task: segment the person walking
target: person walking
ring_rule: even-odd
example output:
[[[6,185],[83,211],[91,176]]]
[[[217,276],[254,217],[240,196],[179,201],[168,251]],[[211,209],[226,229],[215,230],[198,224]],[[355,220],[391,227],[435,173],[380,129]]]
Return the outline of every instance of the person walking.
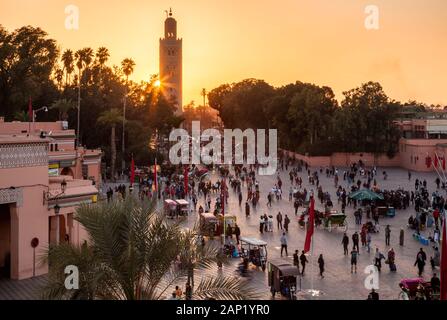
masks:
[[[235,223],[234,232],[236,238],[238,246],[240,242],[240,237],[241,231],[238,225],[236,224]]]
[[[381,265],[381,260],[385,258],[381,252],[380,253],[379,248],[376,248],[375,259],[375,264],[374,264],[377,268],[379,272],[381,272],[381,268],[382,264]]]
[[[355,232],[352,236],[353,245],[353,249],[356,249],[358,253],[359,251],[359,236],[358,232]]]
[[[387,262],[389,266],[390,270],[390,272],[396,272],[397,270],[395,263],[395,253],[392,247],[388,252]]]
[[[404,244],[404,230],[405,229],[401,228],[399,238],[399,242],[400,246],[403,246]]]
[[[290,219],[288,217],[286,213],[284,220],[284,228],[287,233],[288,233],[288,227],[290,223]]]
[[[260,216],[259,226],[259,230],[261,234],[263,234],[264,228],[264,216]]]
[[[369,232],[368,232],[366,236],[367,252],[370,253],[371,245],[371,236]]]
[[[391,232],[390,225],[387,225],[385,229],[385,238],[386,246],[389,246],[390,244],[390,238]]]
[[[277,221],[277,225],[278,229],[282,230],[283,228],[282,224],[282,220],[283,220],[281,212],[279,212],[276,217]]]
[[[305,268],[307,262],[308,264],[308,261],[305,254],[304,250],[303,250],[301,255],[300,256],[300,260],[302,268],[302,270],[301,275],[304,276]]]
[[[421,247],[420,250],[417,255],[416,258],[414,265],[415,267],[417,264],[418,269],[418,273],[419,277],[421,277],[423,272],[424,272],[424,268],[426,263],[426,258],[427,260],[426,254]]]
[[[321,278],[323,279],[324,277],[323,272],[324,274],[324,266],[325,262],[323,257],[323,253],[322,255],[321,253],[318,259],[318,262],[320,273]]]
[[[185,299],[187,300],[191,300],[192,298],[192,288],[189,282],[187,282],[185,289]]]
[[[345,232],[342,240],[342,242],[344,250],[344,255],[348,255],[348,248],[349,242],[349,238]]]
[[[243,199],[242,194],[242,193],[243,192],[239,192],[238,198],[239,204],[240,207]]]
[[[358,256],[358,252],[354,247],[353,250],[351,252],[351,273],[357,273],[357,266]]]
[[[298,269],[298,273],[300,273],[299,260],[299,255],[298,250],[295,250],[295,253],[293,255],[293,263],[297,268]]]
[[[282,258],[283,254],[284,249],[287,257],[288,256],[287,247],[287,238],[285,233],[284,231],[280,239],[281,247],[281,256]]]
[[[250,206],[248,202],[246,202],[245,205],[245,211],[246,217],[249,217],[250,215]]]

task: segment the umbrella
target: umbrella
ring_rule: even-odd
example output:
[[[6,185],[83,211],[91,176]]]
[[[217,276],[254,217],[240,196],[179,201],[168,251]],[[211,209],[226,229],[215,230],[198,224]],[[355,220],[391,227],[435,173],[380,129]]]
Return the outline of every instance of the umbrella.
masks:
[[[361,201],[364,200],[382,200],[384,199],[382,195],[380,194],[378,194],[368,189],[362,189],[364,190],[359,190],[351,193],[349,196],[349,198]]]

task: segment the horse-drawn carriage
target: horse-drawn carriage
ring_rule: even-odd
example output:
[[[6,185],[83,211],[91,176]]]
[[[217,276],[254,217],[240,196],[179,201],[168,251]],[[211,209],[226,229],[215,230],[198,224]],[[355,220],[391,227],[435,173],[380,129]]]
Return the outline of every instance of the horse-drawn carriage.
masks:
[[[321,225],[330,232],[331,232],[333,228],[339,228],[344,232],[348,231],[348,227],[347,216],[346,215],[335,210],[330,210],[330,211],[323,213],[318,213],[316,221],[318,221],[319,220]]]

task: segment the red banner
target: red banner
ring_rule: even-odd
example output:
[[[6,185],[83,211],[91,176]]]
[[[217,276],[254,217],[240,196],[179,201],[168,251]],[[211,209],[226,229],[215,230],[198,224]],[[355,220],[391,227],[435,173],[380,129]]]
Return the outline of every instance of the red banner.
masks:
[[[313,195],[310,199],[310,205],[309,214],[308,225],[305,242],[304,247],[304,252],[306,253],[310,251],[310,249],[312,238],[314,231],[314,214],[315,216],[314,209],[314,198]]]
[[[184,184],[185,198],[186,200],[188,193],[188,166],[185,166],[184,173]]]
[[[31,97],[29,97],[29,101],[28,112],[29,122],[33,122],[33,116],[32,105],[32,101]]]
[[[158,186],[157,173],[157,160],[155,157],[154,173],[154,183],[155,191],[157,194],[158,190]]]

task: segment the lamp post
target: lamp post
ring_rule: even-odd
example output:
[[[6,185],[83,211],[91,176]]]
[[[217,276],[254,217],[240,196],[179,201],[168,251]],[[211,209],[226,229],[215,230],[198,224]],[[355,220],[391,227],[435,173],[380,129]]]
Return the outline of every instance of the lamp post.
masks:
[[[33,117],[32,122],[34,123],[35,121],[36,113],[40,111],[48,112],[48,107],[44,106],[40,108],[35,110],[33,108],[32,115],[32,119]]]
[[[56,218],[56,244],[59,244],[60,240],[60,221],[59,219],[60,207],[57,203],[54,207],[54,210]]]
[[[61,207],[60,207],[57,202],[55,206],[54,205],[54,210],[56,218],[56,244],[59,244],[60,242],[60,220],[59,215]],[[57,195],[56,195],[55,199],[56,198],[64,194],[65,194],[67,183],[65,179],[63,179],[63,180],[61,183],[61,193]]]

